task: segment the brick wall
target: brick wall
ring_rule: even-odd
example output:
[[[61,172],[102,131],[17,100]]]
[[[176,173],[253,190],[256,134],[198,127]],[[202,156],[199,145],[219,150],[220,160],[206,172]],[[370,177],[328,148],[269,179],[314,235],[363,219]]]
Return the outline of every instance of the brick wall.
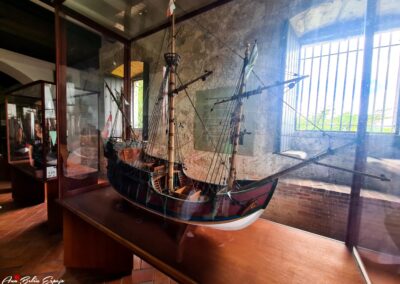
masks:
[[[291,179],[282,181],[279,184],[275,194],[263,216],[265,218],[283,224],[318,234],[343,241],[345,240],[350,194],[350,187],[324,183],[307,180]],[[362,194],[362,210],[361,229],[359,239],[359,245],[366,248],[394,255],[400,255],[400,198],[386,194],[365,190]]]

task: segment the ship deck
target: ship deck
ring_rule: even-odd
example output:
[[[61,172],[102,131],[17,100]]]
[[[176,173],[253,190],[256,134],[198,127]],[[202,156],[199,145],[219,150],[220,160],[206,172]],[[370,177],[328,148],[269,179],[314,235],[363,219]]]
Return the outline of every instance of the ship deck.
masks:
[[[352,256],[343,243],[262,219],[257,220],[254,224],[242,230],[233,232],[219,231],[203,227],[190,228],[191,232],[184,242],[177,242],[174,232],[180,229],[179,225],[168,223],[163,219],[139,209],[129,207],[123,212],[115,210],[121,199],[110,186],[80,195],[64,199],[61,203],[65,209],[64,222],[72,216],[80,219],[88,226],[120,243],[130,252],[138,256],[156,268],[180,282],[223,283],[363,283],[362,277]],[[73,263],[73,247],[68,254],[68,238],[80,238],[76,231],[69,231],[68,221],[64,229],[65,261]]]

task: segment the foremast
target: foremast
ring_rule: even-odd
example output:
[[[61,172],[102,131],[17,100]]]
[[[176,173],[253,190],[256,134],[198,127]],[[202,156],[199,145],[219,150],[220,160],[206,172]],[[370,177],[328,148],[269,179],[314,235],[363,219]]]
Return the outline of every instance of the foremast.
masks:
[[[243,119],[243,101],[241,95],[245,92],[246,88],[246,76],[245,74],[246,68],[249,63],[249,57],[250,45],[248,45],[246,49],[245,54],[244,62],[240,80],[239,92],[236,104],[234,111],[232,115],[231,124],[233,126],[232,135],[232,145],[233,143],[230,161],[230,166],[228,175],[227,184],[229,190],[233,188],[236,178],[236,174],[237,154],[238,152],[241,133],[241,123]]]
[[[175,104],[174,100],[175,92],[172,91],[176,89],[176,69],[179,60],[179,56],[176,52],[175,35],[175,13],[172,11],[171,16],[171,52],[165,54],[165,58],[167,66],[169,70],[168,98],[168,121],[169,125],[168,138],[168,166],[167,185],[170,192],[174,192],[174,181],[175,159]]]

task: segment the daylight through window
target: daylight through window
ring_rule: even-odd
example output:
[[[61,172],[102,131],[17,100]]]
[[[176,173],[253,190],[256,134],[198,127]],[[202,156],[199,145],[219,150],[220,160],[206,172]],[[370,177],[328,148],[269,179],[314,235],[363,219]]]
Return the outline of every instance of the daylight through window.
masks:
[[[363,63],[364,36],[358,36],[339,40],[303,45],[298,50],[298,73],[311,76],[299,84],[296,97],[296,106],[298,113],[296,117],[296,130],[317,130],[317,127],[326,131],[356,131],[358,121]],[[386,133],[394,133],[396,129],[396,124],[398,112],[400,45],[400,29],[375,33],[374,40],[373,59],[372,66],[367,129],[369,132]]]

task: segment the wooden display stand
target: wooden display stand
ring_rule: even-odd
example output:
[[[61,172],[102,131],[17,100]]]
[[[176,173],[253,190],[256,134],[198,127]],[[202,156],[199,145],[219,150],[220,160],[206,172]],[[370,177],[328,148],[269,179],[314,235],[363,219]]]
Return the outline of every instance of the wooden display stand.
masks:
[[[64,176],[62,180],[64,189],[66,188],[71,191],[78,189],[89,187],[98,184],[99,178],[98,179],[99,174],[98,170],[84,165],[68,163],[66,168],[64,172]]]
[[[106,234],[101,234],[97,228],[88,225],[85,221],[73,214],[68,210],[64,210],[63,219],[64,228],[68,228],[63,231],[64,249],[64,264],[66,267],[73,268],[100,269],[105,272],[120,274],[118,273],[130,274],[132,269],[133,261],[132,253],[118,242],[114,240]]]
[[[48,222],[49,232],[55,232],[60,231],[62,227],[62,214],[60,206],[55,202],[58,197],[58,183],[57,179],[50,179],[46,181],[41,177],[32,172],[32,168],[28,163],[10,164],[11,172],[11,177],[12,197],[15,202],[24,206],[35,205],[47,201]]]
[[[0,180],[10,180],[10,168],[6,157],[4,157],[1,153],[0,156]]]
[[[132,206],[123,211],[118,210],[122,199],[110,186],[60,200],[63,207],[64,225],[64,261],[66,267],[83,268],[95,268],[115,273],[131,274],[133,253],[180,283],[289,283],[301,281],[305,283],[317,283],[323,280],[330,283],[364,283],[351,254],[342,243],[261,219],[245,229],[233,232],[221,231],[203,227],[189,228],[175,223],[171,223],[164,219]]]
[[[20,163],[16,164],[10,164],[11,172],[12,198],[17,203],[24,205],[34,205],[39,204],[45,201],[45,184],[42,179],[35,175],[29,163]]]

